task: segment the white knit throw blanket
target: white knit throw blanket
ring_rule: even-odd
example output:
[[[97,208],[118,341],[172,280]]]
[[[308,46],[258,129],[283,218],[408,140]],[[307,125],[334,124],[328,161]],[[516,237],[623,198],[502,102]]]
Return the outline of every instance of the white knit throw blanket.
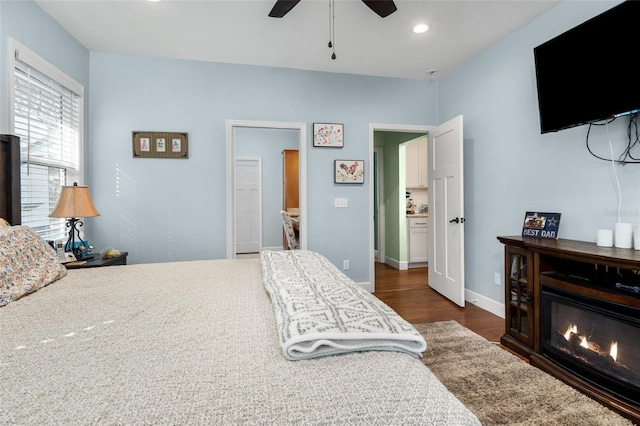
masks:
[[[407,322],[388,306],[356,284],[323,256],[316,252],[304,250],[262,251],[261,258],[264,284],[272,302],[280,340],[286,359],[299,360],[359,351],[393,351],[404,352],[418,358],[427,347],[424,338]]]

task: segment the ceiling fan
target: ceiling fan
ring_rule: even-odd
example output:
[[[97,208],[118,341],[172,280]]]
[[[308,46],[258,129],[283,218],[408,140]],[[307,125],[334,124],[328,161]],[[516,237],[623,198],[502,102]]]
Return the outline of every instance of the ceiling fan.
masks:
[[[393,0],[362,0],[371,10],[383,18],[391,14],[397,10],[397,8]],[[268,16],[278,18],[282,18],[298,4],[300,0],[277,0]]]

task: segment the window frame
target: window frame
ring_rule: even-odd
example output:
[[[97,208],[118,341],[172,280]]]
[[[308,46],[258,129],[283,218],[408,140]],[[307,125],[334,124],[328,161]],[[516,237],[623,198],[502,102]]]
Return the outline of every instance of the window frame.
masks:
[[[78,99],[78,184],[82,184],[85,179],[85,160],[84,155],[85,149],[84,126],[84,111],[85,105],[84,90],[84,86],[52,64],[25,46],[14,39],[10,38],[9,43],[10,59],[9,64],[10,68],[9,77],[9,128],[11,134],[16,134],[15,123],[15,113],[16,89],[15,84],[16,60],[26,64],[40,73],[53,80],[58,84],[73,92]],[[23,153],[20,151],[20,163],[22,169],[23,159]],[[67,182],[66,184],[70,186],[74,182]]]

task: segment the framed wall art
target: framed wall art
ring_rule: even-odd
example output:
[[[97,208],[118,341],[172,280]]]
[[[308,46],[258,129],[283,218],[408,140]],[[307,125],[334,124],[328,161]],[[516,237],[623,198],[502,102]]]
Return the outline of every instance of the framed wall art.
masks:
[[[179,158],[184,159],[188,158],[188,134],[185,132],[161,132],[139,131],[132,132],[133,158]]]
[[[344,128],[343,124],[331,123],[313,123],[313,147],[333,147],[342,148],[344,145]]]
[[[360,184],[364,183],[364,160],[335,160],[334,165],[334,182],[337,184]]]

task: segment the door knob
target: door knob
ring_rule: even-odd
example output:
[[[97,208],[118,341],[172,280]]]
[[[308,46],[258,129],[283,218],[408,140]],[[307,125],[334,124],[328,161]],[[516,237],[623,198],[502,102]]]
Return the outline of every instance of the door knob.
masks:
[[[449,223],[464,223],[465,221],[465,219],[463,218],[459,218],[457,217],[449,221]]]

